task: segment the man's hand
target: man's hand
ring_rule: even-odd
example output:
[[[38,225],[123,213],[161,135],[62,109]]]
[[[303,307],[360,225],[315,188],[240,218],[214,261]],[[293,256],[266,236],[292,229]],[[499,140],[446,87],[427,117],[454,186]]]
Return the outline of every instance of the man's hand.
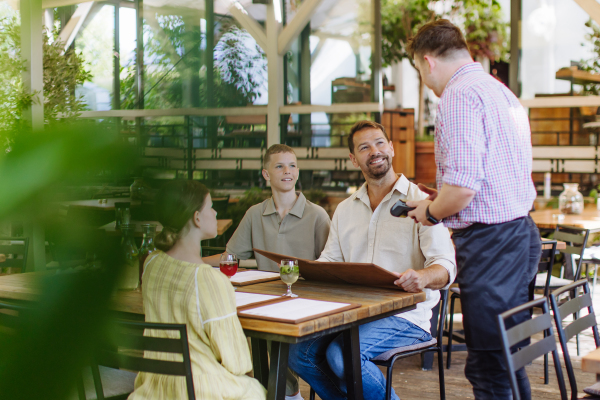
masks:
[[[420,183],[419,182],[418,187],[419,189],[425,193],[429,195],[426,200],[434,201],[438,194],[438,192],[436,189],[432,188],[430,188]]]
[[[407,213],[407,215],[417,222],[419,222],[426,226],[430,226],[434,225],[427,220],[426,213],[427,207],[433,202],[430,200],[422,200],[420,201],[410,201],[406,202],[407,206],[412,207],[417,207],[413,210]]]
[[[424,274],[421,274],[414,270],[410,269],[402,273],[392,272],[400,278],[393,283],[400,287],[404,290],[408,292],[419,292],[423,290],[426,286],[428,282]]]

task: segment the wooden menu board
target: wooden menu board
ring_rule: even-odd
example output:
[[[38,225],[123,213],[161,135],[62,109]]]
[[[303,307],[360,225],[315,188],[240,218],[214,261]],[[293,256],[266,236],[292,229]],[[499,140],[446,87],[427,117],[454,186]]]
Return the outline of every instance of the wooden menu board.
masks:
[[[237,286],[244,286],[251,285],[264,282],[276,280],[280,279],[279,273],[276,273],[264,271],[246,270],[237,273],[230,278],[232,285]]]
[[[282,259],[289,259],[298,260],[300,274],[306,281],[318,281],[334,283],[344,283],[370,287],[378,287],[402,290],[399,286],[394,285],[394,281],[399,278],[390,271],[371,263],[324,262],[314,261],[283,255],[254,248],[253,250],[262,255],[279,264]]]
[[[244,307],[238,307],[237,312],[239,317],[294,324],[298,324],[306,321],[320,318],[328,315],[340,313],[349,310],[361,307],[361,304],[353,303],[345,303],[299,298],[283,297],[259,304],[251,304]]]

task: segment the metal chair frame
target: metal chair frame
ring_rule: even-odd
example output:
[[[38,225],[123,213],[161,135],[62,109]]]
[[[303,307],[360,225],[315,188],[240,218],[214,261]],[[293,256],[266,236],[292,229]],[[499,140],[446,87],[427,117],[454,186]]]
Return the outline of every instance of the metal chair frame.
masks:
[[[21,259],[14,258],[10,259],[7,258],[5,262],[0,263],[0,268],[10,267],[17,268],[21,268],[21,272],[24,273],[27,265],[28,252],[29,244],[29,238],[25,237],[0,237],[0,241],[23,241],[23,244],[18,244],[0,245],[0,253],[5,254],[10,254],[23,255],[23,258]]]
[[[195,395],[186,325],[128,321],[117,321],[115,331],[111,333],[111,343],[97,352],[95,363],[92,364],[92,374],[98,400],[105,400],[98,365],[116,368],[159,374],[179,376],[185,376],[189,400],[195,400]],[[150,351],[180,354],[184,357],[182,362],[149,359],[119,352],[119,348],[124,348],[129,350]],[[160,337],[150,337],[143,334],[146,329],[162,331],[179,331],[179,339]]]
[[[600,347],[600,339],[589,286],[587,278],[575,282],[554,291],[550,295],[550,300],[558,335],[562,350],[571,389],[571,399],[576,400],[578,393],[577,385],[573,367],[568,350],[567,343],[574,336],[586,329],[591,328],[592,330],[596,347]],[[579,316],[579,311],[587,307],[588,313],[585,317],[577,318],[571,323],[563,328],[562,321],[569,315]],[[559,306],[558,297],[565,293],[569,293],[571,299]],[[581,287],[583,290],[583,294],[577,297],[577,293]]]
[[[442,341],[443,335],[443,326],[445,319],[448,295],[448,290],[440,290],[440,300],[437,306],[432,309],[432,321],[437,313],[441,313],[438,320],[438,326],[432,326],[433,335],[437,340],[436,344],[424,348],[397,353],[387,360],[371,360],[374,364],[386,367],[386,399],[391,400],[393,366],[397,360],[411,356],[431,352],[437,352],[438,356],[440,395],[441,400],[445,400],[445,385],[443,367],[443,345]],[[309,400],[315,400],[315,391],[311,386]]]
[[[548,301],[546,297],[531,301],[500,314],[497,318],[502,347],[505,358],[514,400],[521,400],[516,377],[516,371],[543,355],[552,352],[553,359],[562,400],[567,400],[567,394],[556,344],[553,334],[552,325],[552,318],[549,312]],[[505,321],[517,314],[528,311],[532,312],[534,308],[542,308],[542,314],[538,316],[507,329]],[[512,353],[511,348],[524,340],[532,337],[532,335],[544,331],[544,338],[536,343],[531,344]]]
[[[440,290],[440,300],[437,307],[436,307],[431,311],[434,313],[440,312],[437,329],[434,334],[437,340],[436,344],[429,347],[395,354],[392,358],[382,361],[370,360],[377,365],[386,367],[386,400],[391,400],[392,378],[393,366],[396,361],[411,356],[431,352],[437,352],[438,356],[438,361],[440,396],[440,400],[445,400],[445,389],[443,353],[443,327],[446,315],[448,295],[448,290]],[[437,311],[440,306],[441,310]]]

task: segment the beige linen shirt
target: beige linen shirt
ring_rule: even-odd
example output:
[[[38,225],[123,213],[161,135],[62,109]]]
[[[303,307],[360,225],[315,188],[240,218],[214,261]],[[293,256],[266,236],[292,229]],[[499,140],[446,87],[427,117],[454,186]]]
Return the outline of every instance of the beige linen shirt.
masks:
[[[435,264],[440,265],[448,271],[449,283],[445,289],[454,281],[456,274],[455,253],[448,229],[441,224],[429,227],[415,222],[410,218],[397,218],[390,214],[391,207],[400,199],[407,201],[416,201],[424,199],[428,196],[419,190],[417,185],[411,183],[401,174],[391,192],[386,195],[374,212],[371,208],[366,183],[350,197],[339,204],[333,217],[328,241],[318,261],[333,261],[373,263],[390,271],[403,272],[409,269],[420,270]],[[431,309],[437,305],[440,295],[438,290],[425,289],[426,301],[418,304],[417,309],[396,315],[415,324],[427,332],[430,332]]]
[[[299,193],[297,201],[287,215],[282,220],[271,197],[260,204],[251,207],[246,213],[240,224],[227,244],[226,251],[236,255],[241,259],[247,259],[251,257],[255,248],[299,258],[314,260],[318,258],[326,243],[331,222],[327,212],[321,207],[307,200],[303,194]],[[279,271],[277,264],[263,256],[256,254],[258,269],[268,271]]]

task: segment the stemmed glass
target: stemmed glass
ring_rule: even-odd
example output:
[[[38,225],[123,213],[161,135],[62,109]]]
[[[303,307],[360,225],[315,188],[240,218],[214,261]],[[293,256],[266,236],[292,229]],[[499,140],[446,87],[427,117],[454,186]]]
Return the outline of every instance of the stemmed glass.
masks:
[[[283,295],[294,298],[299,296],[292,293],[291,287],[293,283],[297,281],[299,277],[299,268],[297,260],[283,259],[280,263],[280,276],[282,281],[287,284],[288,288],[287,293]]]
[[[221,255],[219,267],[221,272],[230,278],[237,273],[239,263],[238,259],[236,255],[225,252]]]

